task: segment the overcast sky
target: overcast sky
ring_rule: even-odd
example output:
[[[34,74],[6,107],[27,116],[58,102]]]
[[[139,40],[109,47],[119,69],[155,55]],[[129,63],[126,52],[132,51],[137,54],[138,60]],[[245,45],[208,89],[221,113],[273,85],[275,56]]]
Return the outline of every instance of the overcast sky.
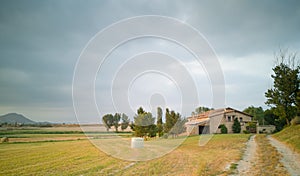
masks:
[[[28,1],[2,0],[0,4],[0,115],[12,112],[20,113],[36,121],[67,122],[77,122],[73,107],[72,94],[72,84],[75,67],[81,52],[90,40],[100,31],[112,24],[127,18],[144,15],[160,15],[175,18],[197,29],[206,39],[217,55],[222,69],[225,82],[225,95],[226,101],[224,105],[242,110],[251,105],[266,107],[264,93],[272,84],[271,74],[274,63],[274,53],[281,48],[288,48],[292,51],[299,51],[300,45],[300,2],[296,0],[278,1],[271,0],[267,1],[257,0],[242,1],[238,0],[234,1],[158,1],[127,0],[117,1],[113,0],[93,1],[78,0],[73,1],[43,0]],[[150,38],[144,38],[129,42],[121,46],[111,53],[97,74],[95,90],[95,94],[97,105],[100,110],[100,117],[104,113],[115,113],[117,103],[112,103],[112,98],[126,90],[128,94],[128,100],[122,103],[129,103],[132,111],[123,112],[132,116],[135,109],[139,106],[145,107],[147,111],[151,111],[158,105],[176,110],[187,116],[199,105],[213,106],[210,79],[202,65],[198,63],[185,51],[181,51],[181,47],[171,42],[160,39]],[[179,91],[175,84],[185,84],[185,82],[171,79],[155,72],[142,75],[135,75],[130,82],[130,87],[112,89],[111,80],[115,79],[124,80],[121,73],[127,70],[133,70],[139,66],[143,68],[153,62],[148,55],[144,57],[133,57],[149,51],[164,53],[177,59],[174,63],[159,69],[174,70],[181,68],[185,68],[193,81],[199,94],[199,104],[194,104],[187,101],[182,103],[182,97],[187,93]],[[98,117],[88,117],[81,121],[90,122],[97,122]],[[182,111],[180,103],[189,105],[188,109]],[[154,84],[160,85],[160,89],[150,86]],[[168,63],[166,58],[164,63]]]

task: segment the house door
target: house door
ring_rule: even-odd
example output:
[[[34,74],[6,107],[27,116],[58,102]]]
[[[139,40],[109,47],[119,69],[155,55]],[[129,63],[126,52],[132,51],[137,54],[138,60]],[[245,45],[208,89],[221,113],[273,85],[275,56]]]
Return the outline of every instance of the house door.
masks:
[[[199,126],[198,130],[199,128],[199,135],[204,134],[209,134],[209,126]]]

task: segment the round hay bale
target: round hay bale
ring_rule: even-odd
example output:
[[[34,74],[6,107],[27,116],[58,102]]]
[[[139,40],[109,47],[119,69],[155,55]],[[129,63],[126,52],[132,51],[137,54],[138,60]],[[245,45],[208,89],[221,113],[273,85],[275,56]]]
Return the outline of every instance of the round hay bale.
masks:
[[[139,137],[133,137],[135,138],[131,138],[131,148],[143,148],[144,146],[144,139]]]
[[[2,137],[1,139],[1,143],[5,143],[10,141],[9,140],[8,137]]]

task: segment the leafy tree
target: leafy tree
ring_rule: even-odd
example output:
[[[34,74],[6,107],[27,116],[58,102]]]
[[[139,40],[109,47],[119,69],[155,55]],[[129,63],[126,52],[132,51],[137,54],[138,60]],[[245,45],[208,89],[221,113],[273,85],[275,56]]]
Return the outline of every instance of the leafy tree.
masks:
[[[264,93],[267,99],[266,104],[274,108],[274,114],[285,120],[287,125],[290,125],[290,121],[299,113],[299,87],[300,81],[299,77],[300,65],[295,65],[296,59],[296,54],[291,54],[289,55],[285,52],[280,51],[280,54],[277,56],[278,64],[273,68],[274,74],[270,76],[273,78],[274,82],[273,88],[269,89]]]
[[[157,132],[157,126],[154,124],[152,124],[148,126],[148,134],[147,132],[148,137],[155,137]]]
[[[116,132],[118,132],[119,123],[121,119],[121,114],[119,113],[115,113],[115,115],[113,117],[113,125],[115,128]]]
[[[135,131],[135,126],[134,122],[131,122],[129,125],[132,131]]]
[[[165,116],[166,122],[164,125],[164,131],[165,133],[169,133],[170,131],[176,123],[179,118],[180,117],[176,115],[175,111],[171,111],[171,113],[167,107]]]
[[[192,111],[192,115],[195,115],[200,114],[207,111],[213,110],[215,109],[207,107],[201,106],[199,107],[197,107],[193,113]]]
[[[183,118],[180,117],[179,113],[175,114],[179,117],[177,120],[177,121],[169,133],[175,136],[176,137],[180,134],[186,131],[185,123],[187,122],[187,119]]]
[[[157,133],[156,125],[153,123],[155,123],[155,119],[150,112],[146,112],[140,107],[137,112],[139,113],[134,117],[134,125],[133,123],[132,128],[134,131],[134,135],[138,137],[144,137],[149,136],[147,137],[152,137],[156,136],[156,131]]]
[[[139,107],[137,111],[137,114],[144,114],[145,112],[143,108],[141,107]]]
[[[232,128],[233,133],[240,133],[241,129],[241,127],[240,123],[236,117],[234,120],[234,122]]]
[[[248,123],[247,127],[246,125],[247,132],[252,133],[256,133],[257,128],[256,127],[256,123],[255,122],[251,122],[249,123]]]
[[[157,131],[159,136],[162,136],[163,134],[163,127],[162,114],[162,110],[159,106],[157,109]]]
[[[113,115],[111,114],[107,114],[103,116],[102,121],[105,126],[107,131],[110,131],[108,130],[112,127],[110,126],[113,126]]]
[[[264,117],[264,109],[263,111],[262,107],[258,107],[250,106],[249,107],[243,110],[243,112],[247,113],[253,116],[253,119],[258,121],[260,125],[265,124]]]
[[[298,89],[296,100],[297,114],[297,116],[300,116],[300,92]],[[298,79],[299,81],[299,76]]]
[[[130,120],[129,119],[127,115],[123,113],[121,119],[122,117],[122,121],[121,126],[122,131],[126,129],[129,125]]]
[[[267,123],[267,124],[274,125],[276,128],[275,132],[280,131],[283,129],[286,124],[286,123],[285,119],[283,119],[278,116],[274,114],[274,108],[270,108],[272,109],[267,109],[264,113],[264,118]]]
[[[164,132],[172,135],[176,136],[181,133],[185,131],[185,127],[186,119],[182,119],[180,114],[172,110],[171,113],[167,107],[165,117],[166,117],[166,121],[164,125]]]

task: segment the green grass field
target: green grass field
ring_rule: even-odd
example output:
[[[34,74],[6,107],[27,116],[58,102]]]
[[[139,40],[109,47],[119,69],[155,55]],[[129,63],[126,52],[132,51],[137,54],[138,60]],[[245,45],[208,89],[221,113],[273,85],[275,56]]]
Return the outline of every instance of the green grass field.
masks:
[[[111,157],[98,149],[87,139],[79,140],[48,141],[32,142],[28,141],[19,143],[4,143],[0,144],[0,164],[1,166],[0,175],[220,175],[227,175],[226,167],[230,166],[231,163],[240,159],[247,140],[250,135],[242,134],[230,134],[226,135],[216,135],[204,146],[198,146],[199,136],[188,137],[186,141],[176,149],[170,153],[154,160],[134,162],[126,161]],[[54,139],[61,135],[66,137],[83,134],[31,134],[23,134],[30,139],[38,138],[44,137],[48,139],[49,135]],[[12,135],[23,135],[21,134],[9,134]],[[90,139],[93,140],[102,140],[100,139]]]

